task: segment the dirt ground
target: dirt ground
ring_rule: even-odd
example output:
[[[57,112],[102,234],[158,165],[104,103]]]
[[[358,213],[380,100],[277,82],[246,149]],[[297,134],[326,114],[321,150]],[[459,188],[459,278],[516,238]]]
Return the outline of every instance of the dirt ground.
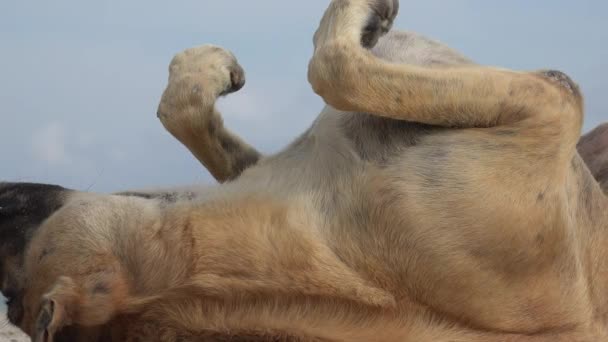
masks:
[[[4,311],[0,311],[0,342],[29,342],[30,340],[23,334],[17,329],[8,324]]]

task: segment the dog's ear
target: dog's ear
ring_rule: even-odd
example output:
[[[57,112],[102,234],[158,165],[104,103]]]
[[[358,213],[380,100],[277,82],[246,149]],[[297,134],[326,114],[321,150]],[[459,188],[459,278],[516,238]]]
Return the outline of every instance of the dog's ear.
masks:
[[[37,318],[35,322],[35,332],[33,342],[52,342],[56,333],[65,327],[71,325],[74,312],[78,303],[78,294],[76,285],[69,277],[61,277],[50,292],[43,296]]]
[[[34,342],[52,342],[56,333],[69,326],[76,325],[87,327],[99,326],[108,322],[118,314],[127,300],[128,288],[124,279],[114,272],[101,272],[99,273],[91,274],[75,280],[69,277],[60,277],[50,291],[43,296],[35,326],[35,335]]]
[[[53,300],[48,299],[44,299],[36,321],[36,327],[35,336],[33,340],[35,342],[52,342],[56,333],[62,328],[67,325],[67,318],[64,307],[60,304]]]

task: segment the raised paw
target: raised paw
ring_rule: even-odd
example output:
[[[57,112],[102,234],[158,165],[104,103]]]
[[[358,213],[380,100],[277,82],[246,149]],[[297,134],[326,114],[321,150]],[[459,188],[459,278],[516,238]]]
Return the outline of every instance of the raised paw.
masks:
[[[245,73],[232,53],[222,48],[211,45],[202,46],[188,49],[176,55],[171,62],[169,69],[169,80],[168,85],[162,96],[157,115],[165,127],[175,135],[183,135],[179,131],[201,125],[210,126],[209,120],[215,120],[213,108],[218,97],[237,91],[245,85]],[[187,110],[192,107],[197,110]]]
[[[370,6],[372,10],[368,17],[367,23],[364,27],[361,36],[361,44],[366,48],[371,48],[376,45],[380,37],[390,31],[391,28],[398,12],[399,4],[398,0],[373,0]]]
[[[169,70],[170,74],[169,79],[169,86],[173,83],[177,82],[190,81],[196,86],[201,87],[198,89],[194,88],[192,92],[203,91],[210,94],[225,95],[237,91],[242,88],[245,83],[245,75],[235,56],[230,52],[220,47],[209,45],[202,46],[188,49],[176,55],[171,62]]]
[[[169,80],[168,85],[163,94],[158,108],[157,115],[167,130],[184,143],[194,135],[199,136],[212,127],[217,126],[221,119],[214,109],[217,98],[241,89],[245,83],[245,73],[232,53],[220,47],[208,45],[185,50],[174,57],[169,68]]]
[[[163,95],[158,114],[161,119],[175,111],[185,99],[190,103],[202,101],[201,105],[213,105],[217,97],[234,92],[242,88],[245,83],[245,75],[243,70],[232,53],[222,48],[211,45],[202,46],[188,49],[176,55],[171,62],[169,69],[169,83]]]
[[[353,42],[357,42],[365,48],[369,49],[375,46],[381,36],[387,33],[391,28],[398,12],[399,6],[398,0],[333,0],[324,15],[319,28],[315,34],[314,40],[315,48],[325,44],[329,44],[336,40],[347,40]]]
[[[566,90],[569,94],[573,94],[580,97],[580,91],[578,86],[569,76],[564,73],[560,71],[554,70],[544,70],[537,73],[543,77],[543,78],[549,81],[553,84],[556,85],[564,90]]]
[[[361,72],[373,56],[365,49],[371,49],[378,41],[381,36],[389,31],[397,14],[399,5],[398,0],[333,0],[326,12],[314,37],[315,49],[313,57],[309,64],[308,79],[314,91],[324,99],[326,103],[330,104],[336,108],[349,108],[344,99],[345,94],[353,95],[353,84],[357,84],[357,80],[364,76]]]

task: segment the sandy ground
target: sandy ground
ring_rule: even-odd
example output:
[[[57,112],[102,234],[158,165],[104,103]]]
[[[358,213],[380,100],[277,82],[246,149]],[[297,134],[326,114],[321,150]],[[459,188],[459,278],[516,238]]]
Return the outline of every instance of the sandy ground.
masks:
[[[7,321],[4,311],[0,310],[0,342],[29,342],[30,340],[16,328],[12,327]]]

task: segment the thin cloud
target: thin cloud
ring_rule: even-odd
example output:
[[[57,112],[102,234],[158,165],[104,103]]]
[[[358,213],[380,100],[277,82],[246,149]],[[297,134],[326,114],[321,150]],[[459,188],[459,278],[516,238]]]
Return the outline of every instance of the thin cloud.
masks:
[[[73,160],[68,152],[67,147],[68,136],[66,126],[60,123],[55,122],[47,125],[35,132],[32,141],[32,151],[36,159],[46,163],[50,166],[54,166],[70,164]]]

